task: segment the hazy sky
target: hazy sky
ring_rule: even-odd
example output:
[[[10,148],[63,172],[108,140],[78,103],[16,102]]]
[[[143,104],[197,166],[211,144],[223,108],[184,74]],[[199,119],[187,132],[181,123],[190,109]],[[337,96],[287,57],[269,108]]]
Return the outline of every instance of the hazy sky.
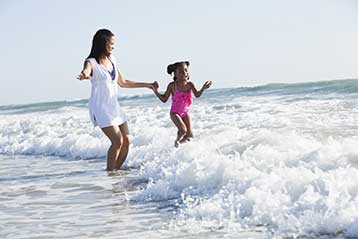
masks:
[[[80,82],[75,78],[80,71],[85,58],[89,53],[93,35],[99,28],[108,28],[116,35],[116,43],[115,54],[125,78],[137,81],[158,81],[163,91],[171,78],[166,73],[166,65],[179,60],[189,60],[191,79],[199,88],[205,80],[214,80],[213,88],[236,87],[281,82],[287,83],[352,78],[358,78],[358,2],[353,0],[218,0],[107,0],[96,1],[86,0],[73,1],[67,0],[0,0],[0,84],[0,105],[89,98],[90,90],[90,82]],[[151,93],[145,89],[126,89],[122,88],[119,93],[124,94]]]

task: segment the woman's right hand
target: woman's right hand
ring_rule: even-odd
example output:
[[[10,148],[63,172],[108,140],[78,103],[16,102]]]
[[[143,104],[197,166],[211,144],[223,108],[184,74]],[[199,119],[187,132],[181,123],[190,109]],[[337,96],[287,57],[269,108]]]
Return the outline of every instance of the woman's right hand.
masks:
[[[88,79],[91,77],[89,75],[84,73],[85,72],[81,72],[77,77],[78,80],[83,80]]]

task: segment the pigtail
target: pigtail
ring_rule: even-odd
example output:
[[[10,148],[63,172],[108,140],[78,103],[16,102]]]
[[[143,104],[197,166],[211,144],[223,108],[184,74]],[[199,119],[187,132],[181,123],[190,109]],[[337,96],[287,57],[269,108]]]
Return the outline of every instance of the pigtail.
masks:
[[[171,64],[167,66],[167,73],[171,75],[175,70],[175,64]]]
[[[167,66],[167,73],[171,75],[172,75],[173,72],[175,72],[176,65],[175,64],[171,64]],[[173,80],[176,81],[176,77],[174,75]]]

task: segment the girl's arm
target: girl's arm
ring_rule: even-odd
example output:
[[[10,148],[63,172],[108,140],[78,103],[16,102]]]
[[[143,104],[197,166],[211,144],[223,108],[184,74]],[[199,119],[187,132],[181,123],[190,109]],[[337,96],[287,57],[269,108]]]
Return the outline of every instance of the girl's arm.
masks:
[[[123,77],[119,70],[117,70],[118,75],[118,79],[117,82],[120,87],[129,88],[146,88],[155,89],[153,88],[157,85],[156,84],[155,82],[151,83],[137,82],[126,80]]]
[[[156,95],[163,103],[167,102],[168,99],[170,95],[172,86],[171,85],[173,84],[169,83],[167,87],[166,92],[164,94],[160,94],[158,91],[157,87],[153,89],[153,90]]]
[[[84,66],[82,71],[81,72],[77,77],[77,79],[82,80],[86,80],[90,79],[90,78],[92,71],[92,67],[90,61],[88,61],[88,60],[84,62]]]
[[[195,97],[200,97],[206,89],[210,88],[210,87],[212,83],[212,81],[206,81],[200,90],[198,91],[192,82],[190,82],[191,84],[191,88]]]

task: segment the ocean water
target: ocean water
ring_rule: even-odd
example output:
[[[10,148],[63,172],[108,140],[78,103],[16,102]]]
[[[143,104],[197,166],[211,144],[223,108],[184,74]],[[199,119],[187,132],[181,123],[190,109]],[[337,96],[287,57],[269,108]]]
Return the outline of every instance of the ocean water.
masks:
[[[168,115],[170,103],[163,104],[152,95],[127,96],[118,98],[128,117],[132,140],[129,155],[123,169],[115,172],[105,172],[106,156],[109,142],[98,128],[93,128],[89,120],[87,105],[87,100],[0,106],[0,238],[277,238],[354,238],[358,236],[358,80],[342,80],[297,84],[275,84],[253,87],[208,90],[201,98],[194,99],[191,114],[195,139],[177,148],[173,147],[176,130]]]

